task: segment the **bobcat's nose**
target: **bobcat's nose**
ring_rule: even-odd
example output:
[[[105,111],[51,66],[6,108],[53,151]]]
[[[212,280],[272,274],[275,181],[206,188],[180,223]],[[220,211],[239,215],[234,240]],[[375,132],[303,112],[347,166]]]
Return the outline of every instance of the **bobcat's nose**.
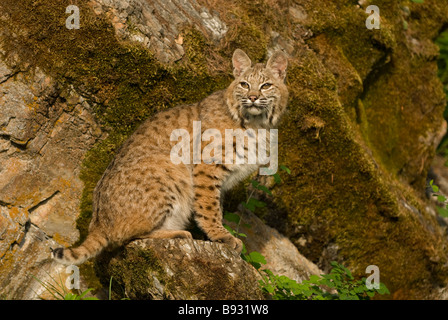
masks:
[[[258,96],[252,95],[250,97],[249,95],[249,100],[250,98],[251,102],[255,102],[258,98]]]

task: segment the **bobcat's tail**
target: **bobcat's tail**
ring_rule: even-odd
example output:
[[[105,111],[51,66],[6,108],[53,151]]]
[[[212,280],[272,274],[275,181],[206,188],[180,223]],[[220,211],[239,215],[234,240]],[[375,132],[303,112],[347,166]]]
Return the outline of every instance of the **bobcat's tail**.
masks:
[[[87,237],[83,243],[79,246],[75,248],[59,248],[52,250],[52,258],[56,261],[63,264],[68,265],[77,265],[81,264],[87,260],[99,254],[109,243],[107,239],[100,233],[96,231],[92,231],[94,232],[89,233]]]

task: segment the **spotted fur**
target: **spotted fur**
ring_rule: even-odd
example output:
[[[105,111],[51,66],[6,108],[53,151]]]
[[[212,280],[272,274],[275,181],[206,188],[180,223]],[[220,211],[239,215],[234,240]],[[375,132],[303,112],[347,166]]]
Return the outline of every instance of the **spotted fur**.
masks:
[[[193,121],[201,121],[202,132],[209,128],[217,128],[221,133],[222,141],[218,142],[224,150],[225,129],[266,129],[275,128],[286,107],[288,94],[284,81],[287,63],[287,57],[281,52],[277,52],[271,57],[266,65],[258,64],[252,65],[248,56],[241,50],[237,49],[232,58],[235,79],[226,90],[216,92],[198,103],[176,107],[159,113],[143,123],[124,143],[106,170],[95,188],[93,196],[93,214],[86,240],[77,248],[58,248],[53,251],[53,256],[56,261],[66,264],[79,264],[96,255],[108,246],[119,246],[130,240],[140,238],[167,238],[178,237],[191,238],[191,234],[184,230],[192,216],[200,227],[212,241],[221,241],[240,251],[242,247],[241,241],[230,234],[222,225],[221,201],[223,193],[231,188],[258,168],[257,164],[245,164],[225,163],[224,159],[208,165],[205,160],[198,164],[174,164],[170,158],[170,150],[177,143],[169,140],[173,129],[185,128],[193,139],[192,125]],[[234,160],[240,155],[233,144]],[[247,160],[248,149],[244,147],[244,156]],[[192,150],[194,142],[190,141]]]

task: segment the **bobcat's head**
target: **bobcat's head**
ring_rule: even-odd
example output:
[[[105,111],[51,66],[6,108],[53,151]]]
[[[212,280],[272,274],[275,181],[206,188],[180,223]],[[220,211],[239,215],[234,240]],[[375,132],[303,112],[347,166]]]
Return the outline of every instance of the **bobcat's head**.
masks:
[[[275,52],[265,65],[258,63],[253,66],[248,56],[242,50],[238,49],[234,52],[232,59],[235,79],[229,87],[227,93],[229,109],[234,119],[253,126],[260,127],[274,127],[285,110],[288,97],[288,91],[284,82],[286,74],[287,62],[286,54],[280,51]]]

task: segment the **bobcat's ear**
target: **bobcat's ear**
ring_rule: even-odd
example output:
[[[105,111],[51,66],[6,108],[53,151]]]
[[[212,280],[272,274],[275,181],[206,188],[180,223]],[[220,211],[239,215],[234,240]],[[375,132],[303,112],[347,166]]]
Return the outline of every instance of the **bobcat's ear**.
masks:
[[[285,53],[281,51],[276,51],[267,62],[266,68],[270,70],[274,76],[282,80],[284,80],[284,79],[286,75],[286,70],[288,62],[288,59]]]
[[[235,77],[236,78],[240,76],[246,70],[251,67],[251,61],[250,59],[245,52],[240,49],[236,49],[234,52],[232,59],[233,66],[234,68],[233,73]]]

